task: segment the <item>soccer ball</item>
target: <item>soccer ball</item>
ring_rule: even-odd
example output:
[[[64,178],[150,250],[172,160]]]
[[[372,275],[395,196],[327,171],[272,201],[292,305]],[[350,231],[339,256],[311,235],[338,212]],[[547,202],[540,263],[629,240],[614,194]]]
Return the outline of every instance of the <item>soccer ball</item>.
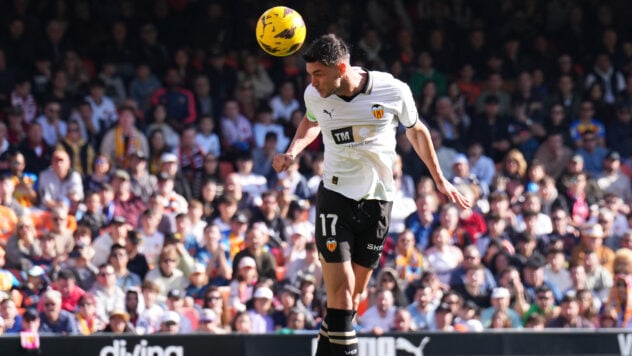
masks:
[[[306,36],[306,26],[300,14],[296,11],[290,8],[282,6],[276,6],[265,11],[260,17],[257,23],[256,30],[256,39],[263,50],[270,55],[281,57],[290,55],[298,51],[303,44]]]

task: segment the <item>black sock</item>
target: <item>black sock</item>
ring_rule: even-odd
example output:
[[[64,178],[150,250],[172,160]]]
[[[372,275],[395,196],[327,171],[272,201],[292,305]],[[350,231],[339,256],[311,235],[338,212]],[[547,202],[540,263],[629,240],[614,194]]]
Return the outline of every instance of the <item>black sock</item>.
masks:
[[[353,315],[353,310],[346,310],[327,308],[327,321],[329,340],[334,356],[353,356],[358,354],[358,342],[355,330],[352,323]]]
[[[329,341],[328,330],[328,326],[327,322],[328,314],[322,322],[321,327],[319,331],[317,348],[315,356],[329,356],[333,355],[331,347]]]

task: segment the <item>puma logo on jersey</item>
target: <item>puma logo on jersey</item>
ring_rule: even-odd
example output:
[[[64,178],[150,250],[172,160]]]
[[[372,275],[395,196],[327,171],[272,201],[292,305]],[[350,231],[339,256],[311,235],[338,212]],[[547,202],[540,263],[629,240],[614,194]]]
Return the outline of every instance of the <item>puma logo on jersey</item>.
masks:
[[[332,136],[336,144],[344,144],[354,142],[354,138],[353,131],[352,127],[347,127],[343,128],[337,129],[331,131]]]
[[[323,112],[329,116],[331,120],[332,118],[333,120],[333,115],[334,109],[331,109],[331,111],[327,111],[326,109],[323,109]]]

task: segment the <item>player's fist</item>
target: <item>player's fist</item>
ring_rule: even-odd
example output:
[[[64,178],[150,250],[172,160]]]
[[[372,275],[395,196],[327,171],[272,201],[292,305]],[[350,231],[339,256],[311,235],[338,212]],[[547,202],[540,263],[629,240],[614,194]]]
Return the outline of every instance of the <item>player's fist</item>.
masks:
[[[289,166],[291,165],[294,160],[294,158],[292,155],[284,153],[280,153],[280,154],[275,155],[272,165],[276,172],[279,173],[285,170]]]

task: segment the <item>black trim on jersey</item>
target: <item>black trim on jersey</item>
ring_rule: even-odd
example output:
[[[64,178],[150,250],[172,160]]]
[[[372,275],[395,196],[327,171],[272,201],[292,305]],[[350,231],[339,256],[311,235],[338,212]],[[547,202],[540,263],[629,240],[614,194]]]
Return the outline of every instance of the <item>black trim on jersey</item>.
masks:
[[[349,102],[353,100],[357,95],[362,94],[370,94],[372,90],[373,86],[373,82],[372,77],[369,70],[363,67],[361,67],[367,74],[367,79],[364,84],[364,86],[359,92],[352,96],[343,96],[337,95],[339,98],[347,102]]]
[[[417,117],[415,121],[412,125],[407,127],[405,125],[406,130],[407,129],[413,128],[416,124],[418,120],[419,122],[419,118]]]

